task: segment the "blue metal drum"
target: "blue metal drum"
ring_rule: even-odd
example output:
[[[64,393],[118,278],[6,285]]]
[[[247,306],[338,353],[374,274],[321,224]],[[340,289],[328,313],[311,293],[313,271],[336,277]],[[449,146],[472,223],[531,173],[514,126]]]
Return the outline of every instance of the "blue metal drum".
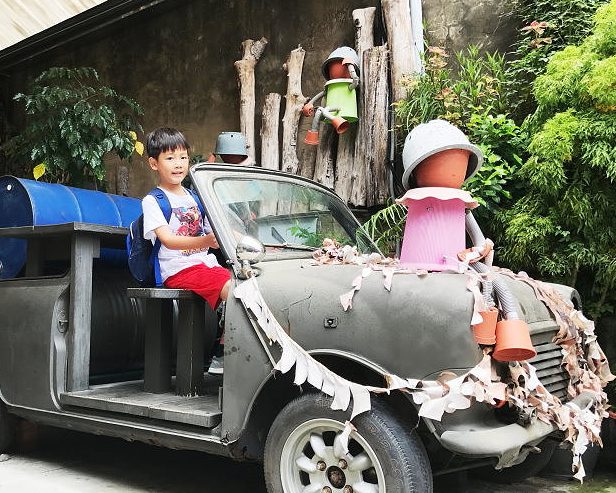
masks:
[[[137,199],[88,190],[41,182],[3,175],[0,179],[0,228],[23,226],[35,226],[73,222],[81,222],[126,227],[141,214],[141,201]],[[11,278],[16,276],[24,265],[26,256],[26,240],[0,237],[0,260],[3,264],[2,278]],[[101,258],[118,259],[118,253],[101,251]]]

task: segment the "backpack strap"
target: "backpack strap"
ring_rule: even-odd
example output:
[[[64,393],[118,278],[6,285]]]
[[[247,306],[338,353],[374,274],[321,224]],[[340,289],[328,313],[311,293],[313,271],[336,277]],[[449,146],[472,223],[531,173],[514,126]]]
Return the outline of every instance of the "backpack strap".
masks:
[[[202,217],[202,222],[204,218],[205,220],[205,211],[198,195],[194,190],[190,189],[186,189],[191,195],[197,204],[200,210]]]
[[[157,187],[149,192],[148,195],[152,195],[156,200],[161,210],[166,221],[169,222],[171,216],[172,210],[170,202],[163,190]],[[163,286],[158,255],[161,245],[160,239],[156,238],[152,251],[152,257],[154,268],[155,279],[157,287]]]

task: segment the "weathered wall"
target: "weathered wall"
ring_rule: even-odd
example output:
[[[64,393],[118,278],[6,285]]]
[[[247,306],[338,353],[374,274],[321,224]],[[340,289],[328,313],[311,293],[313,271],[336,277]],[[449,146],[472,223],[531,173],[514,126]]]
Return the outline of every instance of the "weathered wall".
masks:
[[[430,43],[441,46],[451,51],[458,51],[463,49],[469,44],[475,44],[488,51],[499,51],[506,53],[515,37],[516,23],[511,11],[513,2],[505,0],[427,0],[423,2],[424,17],[427,21],[426,37]]]
[[[323,83],[319,67],[331,50],[340,45],[353,45],[354,39],[351,10],[379,4],[377,0],[332,0],[326,1],[270,0],[184,0],[169,0],[161,5],[34,58],[2,71],[3,96],[9,120],[19,127],[19,111],[10,102],[10,95],[25,90],[28,81],[50,66],[92,66],[98,70],[104,83],[137,100],[145,110],[142,122],[146,132],[160,125],[174,126],[183,130],[192,146],[192,153],[209,156],[219,131],[239,130],[237,77],[233,62],[241,57],[240,46],[244,39],[266,37],[269,42],[256,68],[257,94],[256,137],[260,126],[260,111],[265,95],[270,92],[286,93],[286,72],[281,68],[290,51],[300,44],[306,51],[302,92],[310,97],[319,91]],[[424,2],[425,16],[432,42],[460,48],[468,42],[482,42],[490,48],[504,46],[511,32],[501,26],[498,19],[505,0],[487,0],[483,2],[432,0]],[[155,178],[144,159],[135,155],[131,169],[131,195],[141,196],[154,185]],[[114,165],[111,161],[109,175],[110,191],[114,191]],[[377,45],[381,39],[377,26]],[[310,123],[302,122],[304,128]]]

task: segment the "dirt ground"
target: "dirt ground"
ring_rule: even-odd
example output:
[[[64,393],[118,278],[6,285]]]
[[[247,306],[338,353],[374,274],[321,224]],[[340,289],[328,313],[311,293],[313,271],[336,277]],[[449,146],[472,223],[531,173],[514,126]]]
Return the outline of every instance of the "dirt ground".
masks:
[[[32,426],[23,433],[13,453],[0,455],[0,493],[117,493],[266,493],[261,465],[252,463],[237,463],[229,459],[193,452],[172,450],[106,437],[90,435],[66,430]],[[616,467],[611,463],[596,468],[594,477],[582,485],[573,481],[539,477],[512,485],[502,485],[476,480],[464,472],[435,479],[435,493],[616,493]]]

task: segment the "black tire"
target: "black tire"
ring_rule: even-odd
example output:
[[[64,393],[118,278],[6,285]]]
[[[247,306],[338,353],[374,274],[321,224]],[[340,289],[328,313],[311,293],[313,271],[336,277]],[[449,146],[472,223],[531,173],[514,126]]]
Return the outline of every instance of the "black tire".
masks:
[[[265,446],[264,467],[266,485],[269,493],[298,493],[309,490],[307,486],[312,484],[319,493],[325,485],[333,491],[342,491],[344,486],[360,482],[364,491],[395,493],[429,493],[433,491],[431,468],[423,445],[412,428],[401,420],[377,398],[372,397],[372,410],[354,418],[353,423],[357,430],[351,433],[349,440],[349,454],[343,455],[336,448],[336,439],[342,431],[348,418],[347,413],[330,410],[331,399],[323,394],[307,393],[290,402],[278,415],[269,432]]]
[[[16,434],[16,421],[14,417],[8,413],[3,402],[0,401],[0,453],[4,453],[12,444]]]
[[[498,470],[491,467],[483,467],[472,471],[473,475],[482,479],[501,484],[510,484],[520,482],[526,479],[537,475],[546,467],[550,460],[557,445],[557,441],[550,439],[546,439],[537,445],[541,452],[535,453],[530,453],[522,463],[511,467]]]

